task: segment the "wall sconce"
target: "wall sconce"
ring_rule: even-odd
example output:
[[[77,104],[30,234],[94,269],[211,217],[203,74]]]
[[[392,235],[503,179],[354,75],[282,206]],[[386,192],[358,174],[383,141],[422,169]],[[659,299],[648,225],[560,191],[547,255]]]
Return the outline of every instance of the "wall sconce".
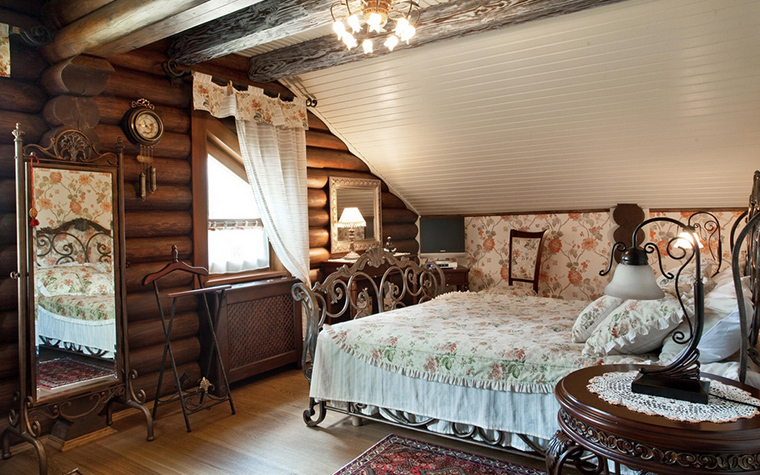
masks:
[[[660,271],[666,277],[671,279],[675,276],[663,270],[658,246],[650,241],[641,247],[635,245],[637,236],[643,227],[653,222],[665,222],[677,225],[689,236],[684,239],[680,236],[670,240],[667,245],[667,255],[676,260],[685,261],[677,271],[674,282],[676,294],[690,328],[690,334],[687,339],[684,335],[674,335],[673,338],[679,338],[679,343],[687,343],[687,347],[676,359],[666,366],[641,368],[640,373],[633,381],[631,387],[632,392],[700,403],[708,403],[709,381],[700,381],[698,344],[702,335],[704,323],[704,292],[701,267],[700,246],[690,245],[700,241],[694,227],[668,217],[655,217],[644,221],[635,228],[632,237],[632,247],[627,247],[623,242],[616,242],[613,246],[608,268],[599,274],[603,276],[608,274],[612,268],[614,252],[622,251],[621,261],[615,270],[613,278],[604,290],[605,294],[625,299],[650,300],[664,298],[664,293],[655,280],[654,272],[648,261],[648,254],[657,254]],[[680,295],[678,284],[682,273],[690,262],[695,262],[694,304],[693,321],[689,317]]]
[[[350,243],[349,252],[343,257],[346,259],[356,259],[360,256],[355,251],[354,245],[356,229],[362,227],[362,228],[366,226],[366,222],[363,217],[360,211],[357,207],[346,207],[342,212],[338,222],[338,227],[347,229]]]

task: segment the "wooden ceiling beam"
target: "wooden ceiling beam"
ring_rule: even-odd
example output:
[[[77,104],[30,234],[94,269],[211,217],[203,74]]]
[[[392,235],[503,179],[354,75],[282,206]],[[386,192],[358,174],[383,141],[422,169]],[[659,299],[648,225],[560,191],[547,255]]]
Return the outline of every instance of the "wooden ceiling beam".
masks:
[[[193,29],[180,35],[175,39],[169,52],[171,58],[181,64],[193,64],[228,55],[244,49],[263,44],[326,25],[332,22],[330,7],[334,0],[266,0],[262,2]]]
[[[48,61],[54,64],[62,60],[84,53],[103,57],[107,57],[141,47],[216,18],[232,11],[246,7],[259,0],[115,0],[102,6],[56,31],[52,43],[42,48],[42,53]],[[99,2],[90,2],[93,6]]]
[[[453,0],[449,2],[437,4],[423,11],[414,37],[408,45],[401,43],[395,49],[413,48],[444,39],[466,36],[475,33],[489,31],[544,18],[567,14],[603,5],[615,3],[625,0]],[[334,36],[330,35],[258,55],[250,58],[249,77],[252,81],[268,82],[330,67],[388,54],[387,48],[378,47],[373,54],[365,55],[360,46],[348,51]]]

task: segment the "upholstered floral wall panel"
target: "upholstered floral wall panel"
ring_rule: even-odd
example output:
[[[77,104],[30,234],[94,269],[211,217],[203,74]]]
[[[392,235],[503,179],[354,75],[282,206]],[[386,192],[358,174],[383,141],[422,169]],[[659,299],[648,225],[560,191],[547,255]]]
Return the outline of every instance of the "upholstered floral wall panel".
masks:
[[[507,286],[509,259],[509,230],[514,229],[530,231],[546,230],[538,294],[542,296],[558,298],[591,300],[601,296],[610,276],[601,277],[598,273],[607,267],[612,241],[612,233],[615,225],[609,212],[593,212],[589,213],[570,213],[472,217],[465,218],[465,233],[467,260],[466,264],[470,269],[469,282],[471,291]],[[723,267],[730,259],[729,241],[730,229],[740,212],[726,211],[714,213],[721,224],[724,262]],[[648,239],[665,244],[675,234],[675,226],[650,225]],[[651,212],[649,216],[667,216],[685,222],[692,213],[686,212]],[[665,261],[666,269],[673,266],[673,261]]]

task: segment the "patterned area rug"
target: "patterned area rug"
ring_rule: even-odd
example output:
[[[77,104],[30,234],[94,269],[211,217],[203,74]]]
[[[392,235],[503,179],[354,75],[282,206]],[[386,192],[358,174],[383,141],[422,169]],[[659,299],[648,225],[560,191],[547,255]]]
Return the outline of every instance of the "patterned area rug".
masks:
[[[473,475],[477,474],[510,475],[547,475],[543,471],[487,457],[472,454],[432,444],[398,436],[393,434],[386,437],[337,472],[333,475]]]
[[[39,363],[38,368],[38,386],[48,389],[52,389],[79,382],[110,375],[114,375],[115,370],[113,365],[101,365],[93,363],[80,361],[67,357],[63,357],[45,361]]]

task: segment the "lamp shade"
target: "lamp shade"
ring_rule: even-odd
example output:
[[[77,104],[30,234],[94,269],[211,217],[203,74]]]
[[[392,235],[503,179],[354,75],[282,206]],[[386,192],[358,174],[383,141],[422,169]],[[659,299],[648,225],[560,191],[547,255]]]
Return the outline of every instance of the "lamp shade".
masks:
[[[665,294],[656,282],[653,269],[647,264],[641,265],[636,265],[621,263],[616,267],[612,281],[604,288],[604,294],[624,299],[649,300],[654,300],[663,298]]]
[[[360,211],[357,207],[347,207],[343,209],[337,225],[340,227],[351,228],[362,227],[366,226],[366,222],[363,217]]]
[[[688,232],[681,232],[672,246],[683,249],[692,249],[695,237],[696,237],[698,246],[701,250],[704,246],[699,238],[693,234]]]

